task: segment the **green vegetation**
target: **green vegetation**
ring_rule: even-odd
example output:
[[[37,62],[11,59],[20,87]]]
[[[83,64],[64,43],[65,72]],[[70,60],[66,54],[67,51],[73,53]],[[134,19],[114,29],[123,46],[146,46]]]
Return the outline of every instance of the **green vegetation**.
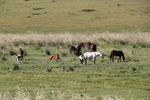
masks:
[[[6,0],[0,0],[0,32],[3,33],[25,33],[36,32],[40,33],[59,32],[96,32],[94,31],[103,32],[107,31],[114,32],[127,32],[135,31],[150,32],[150,28],[149,30],[150,24],[150,1],[148,0],[41,0]]]
[[[150,100],[150,32],[150,0],[0,0],[0,100]],[[68,45],[74,45],[80,42],[92,42],[98,44],[98,50],[108,56],[103,59],[97,58],[95,66],[91,61],[88,61],[88,65],[81,65],[78,57],[70,54],[68,49]],[[125,54],[126,62],[116,63],[110,62],[109,55],[112,49],[122,50]],[[16,55],[20,46],[25,50],[25,55],[24,59],[21,63],[17,64],[16,59]],[[60,58],[58,61],[49,61],[49,56],[59,54]],[[88,50],[82,49],[83,53]],[[51,34],[44,34],[46,33],[53,33]]]
[[[139,43],[132,43],[128,41],[108,41],[105,39],[97,39],[93,42],[98,45],[98,50],[109,56],[110,51],[113,49],[123,50],[126,58],[126,62],[117,63],[117,62],[114,63],[110,62],[108,57],[105,57],[105,59],[101,59],[97,58],[95,66],[92,61],[88,61],[88,65],[81,65],[77,56],[71,55],[68,50],[68,45],[73,45],[78,42],[72,41],[66,43],[58,41],[52,42],[48,42],[43,41],[39,42],[34,42],[34,41],[26,43],[25,41],[21,41],[5,44],[8,42],[0,44],[0,99],[4,100],[4,98],[11,99],[9,98],[14,98],[14,100],[76,100],[150,100],[150,73],[150,62],[150,52],[148,44],[144,46]],[[18,53],[18,47],[23,47],[26,51],[26,55],[23,61],[18,65],[16,65],[16,58],[11,52]],[[52,55],[60,54],[60,60],[56,61],[49,61],[48,58]],[[30,41],[31,38],[28,37]],[[60,37],[59,39],[63,41]]]

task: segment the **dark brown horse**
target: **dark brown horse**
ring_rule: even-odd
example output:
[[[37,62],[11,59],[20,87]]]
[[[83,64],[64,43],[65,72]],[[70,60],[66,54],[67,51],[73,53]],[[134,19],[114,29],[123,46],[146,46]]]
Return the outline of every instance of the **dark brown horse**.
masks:
[[[75,55],[76,53],[76,49],[78,49],[74,46],[69,46],[71,45],[68,46],[69,50],[70,53]]]
[[[91,52],[96,52],[97,50],[97,45],[95,44],[91,44],[90,49]]]
[[[110,62],[112,60],[113,63],[114,61],[114,56],[118,56],[119,58],[118,59],[118,63],[120,61],[121,63],[121,57],[125,63],[125,59],[124,54],[122,51],[112,50],[110,56]]]
[[[69,48],[70,53],[78,56],[82,53],[81,50],[82,45],[81,47],[81,45],[78,45],[74,46],[68,46]]]

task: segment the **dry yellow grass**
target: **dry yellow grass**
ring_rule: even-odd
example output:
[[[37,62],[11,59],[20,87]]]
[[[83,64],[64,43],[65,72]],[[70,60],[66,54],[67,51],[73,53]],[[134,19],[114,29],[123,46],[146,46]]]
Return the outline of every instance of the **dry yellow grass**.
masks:
[[[47,96],[48,92],[41,90],[43,91],[39,91],[35,92],[34,98],[36,99],[34,100],[99,100],[98,98],[89,96],[90,95],[82,94],[83,95],[75,93],[71,91],[68,92],[70,93],[64,92],[63,92],[60,90],[53,90],[51,91],[52,95],[51,93],[51,98],[48,99]],[[1,98],[0,100],[32,100],[31,97],[30,93],[27,91],[23,90],[19,90],[17,91],[15,96],[13,96],[8,92],[0,92],[0,98]],[[112,96],[111,95],[109,96],[105,95],[100,97],[103,98],[100,100],[126,100],[123,97],[117,96],[116,95]],[[68,95],[70,95],[70,98],[66,99],[67,94]]]
[[[96,41],[100,39],[104,39],[108,41],[111,40],[121,41],[135,43],[143,43],[150,44],[150,33],[146,32],[147,33],[139,33],[141,32],[135,33],[111,33],[107,32],[109,33],[97,33],[89,34],[73,33],[65,33],[49,34],[39,34],[35,33],[31,34],[0,34],[0,44],[11,44],[17,42],[33,43],[40,42],[48,42],[61,43],[78,42],[83,41],[81,42],[90,41]]]

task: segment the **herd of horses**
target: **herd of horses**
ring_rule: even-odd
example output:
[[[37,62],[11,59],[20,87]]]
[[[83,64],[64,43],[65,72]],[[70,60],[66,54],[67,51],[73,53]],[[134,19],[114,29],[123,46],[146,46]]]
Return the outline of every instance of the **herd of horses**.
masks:
[[[83,64],[85,62],[86,65],[87,63],[87,59],[92,59],[94,64],[95,64],[96,60],[96,56],[97,58],[98,56],[103,59],[106,55],[100,52],[97,52],[97,45],[90,42],[80,42],[82,43],[78,43],[77,45],[70,45],[68,46],[70,54],[74,55],[79,56],[80,63]],[[117,56],[118,58],[118,62],[124,61],[125,63],[125,57],[123,52],[121,51],[116,50],[112,50],[109,57],[110,57],[110,61],[114,62],[114,57]],[[17,63],[19,63],[23,60],[24,56],[24,50],[21,48],[19,48],[19,53],[20,54],[16,55],[17,61]],[[51,56],[50,55],[49,60],[57,61],[56,60],[60,59],[59,56],[59,54]],[[88,49],[87,50],[87,52],[83,53],[82,52],[82,48]]]
[[[80,42],[82,43],[78,43],[77,45],[74,46],[74,45],[69,46],[71,45],[68,46],[70,53],[78,56],[82,54],[81,49],[83,48],[87,48],[89,52],[96,52],[97,48],[97,45],[90,42]]]

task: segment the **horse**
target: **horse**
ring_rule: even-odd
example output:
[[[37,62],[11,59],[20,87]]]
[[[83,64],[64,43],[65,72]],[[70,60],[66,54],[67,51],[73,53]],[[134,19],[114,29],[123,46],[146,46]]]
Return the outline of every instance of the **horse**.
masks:
[[[74,46],[68,46],[69,48],[70,53],[78,56],[81,54],[81,49],[82,45],[78,45]]]
[[[69,46],[71,45],[68,46],[70,53],[75,55],[76,53],[77,48],[74,46]]]
[[[91,44],[90,48],[91,46],[90,51],[92,52],[96,52],[97,48],[97,45],[95,44]]]
[[[87,45],[87,43],[85,42],[81,42],[76,45],[80,45],[82,47],[86,47]]]
[[[51,60],[55,61],[59,59],[60,59],[59,56],[59,54],[58,54],[54,56],[52,56],[48,59]]]
[[[90,42],[82,42],[77,44],[81,46],[79,47],[88,48],[86,49],[90,52],[96,52],[97,50],[97,45]]]
[[[16,55],[17,63],[19,63],[23,60],[24,56],[24,50],[21,48],[19,48],[19,53],[20,54]]]
[[[82,45],[80,46],[85,48],[86,46],[88,50],[90,52],[96,52],[97,50],[97,45],[90,42],[82,42],[77,45]]]
[[[103,59],[104,58],[104,54],[103,54],[100,52],[85,52],[85,53],[79,56],[80,63],[83,64],[84,60],[86,65],[87,63],[87,59],[90,58],[88,59],[93,59],[93,61],[94,65],[96,61],[96,57],[98,57],[98,56]]]
[[[121,57],[125,63],[125,57],[123,52],[122,51],[112,50],[110,56],[110,62],[112,60],[113,63],[114,61],[114,56],[119,56],[118,61],[119,62],[120,61],[121,63]]]

